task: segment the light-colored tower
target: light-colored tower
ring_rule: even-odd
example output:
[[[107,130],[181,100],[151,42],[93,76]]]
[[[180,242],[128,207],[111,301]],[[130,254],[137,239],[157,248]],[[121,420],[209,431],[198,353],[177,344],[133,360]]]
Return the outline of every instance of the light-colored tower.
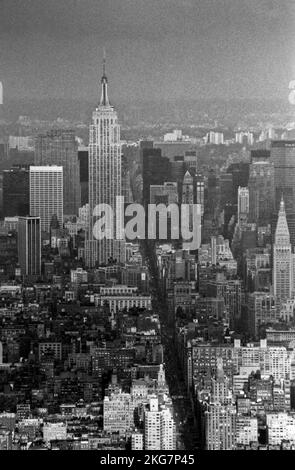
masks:
[[[194,191],[193,178],[188,170],[186,172],[183,179],[182,192],[182,203],[185,204],[193,204],[194,202]]]
[[[246,222],[248,217],[249,211],[249,191],[247,187],[240,187],[239,185],[238,192],[238,222]]]
[[[236,441],[236,410],[234,406],[230,406],[210,405],[209,410],[205,412],[206,445],[206,450],[234,450]]]
[[[89,198],[90,220],[87,238],[85,245],[85,259],[88,267],[107,264],[111,262],[125,262],[125,241],[116,238],[116,232],[118,227],[120,228],[121,219],[116,217],[116,207],[117,197],[121,195],[121,156],[120,127],[118,123],[117,113],[111,105],[109,101],[107,88],[108,83],[105,71],[105,60],[104,58],[103,69],[103,75],[101,81],[101,96],[100,103],[93,112],[89,136]],[[95,235],[95,224],[98,218],[95,211],[99,204],[105,204],[111,207],[113,211],[113,219],[108,225],[112,225],[113,233],[113,237],[109,238],[105,237],[99,241]]]
[[[144,446],[145,450],[176,450],[176,429],[174,420],[171,411],[167,408],[159,409],[158,398],[156,397],[150,397],[149,410],[145,411],[144,422]]]
[[[55,214],[61,227],[63,226],[63,167],[51,165],[53,166],[30,166],[30,215],[40,217],[41,221],[41,229],[46,232],[50,232],[50,225],[53,217]]]
[[[273,250],[273,288],[277,306],[280,307],[282,303],[291,297],[292,291],[292,252],[291,247],[290,238],[283,197],[280,203],[280,207],[275,234],[275,240]]]

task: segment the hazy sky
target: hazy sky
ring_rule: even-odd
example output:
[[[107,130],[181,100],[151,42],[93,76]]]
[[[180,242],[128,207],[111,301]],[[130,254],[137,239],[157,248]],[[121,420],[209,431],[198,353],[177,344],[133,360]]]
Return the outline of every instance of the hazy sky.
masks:
[[[220,97],[224,98],[251,97],[271,98],[288,96],[288,82],[295,77],[295,0],[0,0],[0,78],[4,86],[4,97],[77,97],[96,101],[98,83],[101,73],[102,49],[106,48],[110,94],[115,100],[144,99],[191,97],[196,98]]]

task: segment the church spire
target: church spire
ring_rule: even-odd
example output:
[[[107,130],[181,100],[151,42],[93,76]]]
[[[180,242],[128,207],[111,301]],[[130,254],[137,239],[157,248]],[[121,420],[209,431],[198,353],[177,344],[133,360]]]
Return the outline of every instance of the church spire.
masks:
[[[103,106],[108,106],[110,105],[108,97],[107,86],[108,86],[108,82],[106,74],[106,60],[105,47],[103,50],[103,74],[101,80],[101,94],[100,105]]]

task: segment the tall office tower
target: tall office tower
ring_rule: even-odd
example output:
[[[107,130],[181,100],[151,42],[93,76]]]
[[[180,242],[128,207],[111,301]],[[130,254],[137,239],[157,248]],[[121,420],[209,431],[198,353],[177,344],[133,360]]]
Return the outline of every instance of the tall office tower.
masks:
[[[233,196],[236,201],[239,186],[243,187],[247,187],[248,186],[249,174],[249,163],[247,162],[240,162],[238,163],[234,163],[229,166],[227,170],[227,173],[231,173],[232,175],[233,192]]]
[[[143,202],[146,207],[149,203],[150,193],[150,185],[161,185],[166,181],[170,181],[170,163],[167,157],[162,157],[160,149],[144,148],[143,151]]]
[[[176,182],[178,187],[178,196],[180,201],[181,201],[182,193],[182,185],[183,179],[185,172],[185,168],[184,157],[182,156],[177,156],[179,157],[174,157],[174,159],[170,162],[169,167],[170,165],[170,180]]]
[[[29,215],[29,169],[24,167],[16,167],[9,170],[3,170],[3,217],[24,216]]]
[[[270,159],[274,166],[275,201],[275,215],[279,210],[281,197],[283,196],[290,235],[290,240],[292,245],[295,245],[295,140],[289,141],[273,141],[271,145],[271,154]],[[273,226],[274,228],[276,226],[275,219]]]
[[[194,182],[193,177],[188,170],[186,172],[183,179],[182,190],[182,203],[185,204],[193,204],[194,202]]]
[[[238,222],[247,222],[247,220],[249,212],[249,192],[248,188],[239,187],[238,190]]]
[[[206,445],[206,450],[234,450],[236,442],[236,410],[234,406],[230,406],[210,405],[209,410],[205,412],[205,423]]]
[[[274,167],[272,163],[265,161],[256,161],[258,162],[251,163],[248,186],[249,192],[249,222],[254,222],[260,225],[266,225],[271,224],[274,210]]]
[[[289,230],[286,215],[284,200],[281,198],[280,207],[276,229],[273,250],[273,288],[277,306],[280,307],[285,300],[291,298],[292,290],[292,249],[291,247]]]
[[[176,450],[176,429],[173,417],[171,411],[166,408],[159,410],[158,397],[150,397],[149,410],[145,412],[144,423],[144,446],[145,450]]]
[[[210,217],[211,220],[216,212],[216,208],[218,204],[218,184],[216,175],[214,170],[210,169],[208,177],[207,186],[205,193],[205,215]]]
[[[224,208],[229,205],[232,205],[237,202],[234,200],[233,183],[233,178],[231,173],[221,173],[219,179],[220,200],[221,208]]]
[[[198,221],[199,227],[194,227],[194,212],[196,208],[194,202],[195,198],[194,183],[194,179],[190,172],[186,171],[183,179],[182,188],[182,196],[181,200],[182,204],[181,208],[182,214],[185,206],[188,206],[188,222],[187,227],[191,233],[199,231],[198,232],[201,240],[201,231],[202,211],[202,207],[200,204],[198,207]],[[183,240],[182,245],[183,249],[190,250],[190,244]],[[182,219],[184,218],[181,214]],[[185,219],[187,216],[185,214]]]
[[[64,206],[63,210],[64,216],[78,215],[78,210],[81,205],[80,171],[78,156],[78,145],[75,139],[75,134],[73,130],[57,129],[59,130],[52,130],[44,134],[37,136],[35,144],[35,165],[40,166],[52,165],[63,166],[63,194]]]
[[[89,202],[89,154],[88,147],[79,147],[78,150],[78,157],[80,169],[80,178],[81,198],[81,207],[82,207]]]
[[[42,231],[49,232],[52,218],[55,214],[61,228],[63,225],[63,166],[30,166],[30,215],[40,217],[41,221],[41,227]]]
[[[204,178],[201,174],[197,173],[194,178],[195,199],[195,203],[201,205],[201,215],[203,219],[204,211],[204,201],[205,187],[205,183]]]
[[[41,222],[39,217],[29,216],[25,217],[20,217],[18,223],[18,257],[22,276],[39,276],[41,273]]]
[[[89,228],[85,245],[85,258],[87,266],[92,267],[96,265],[101,265],[116,261],[117,263],[125,261],[125,241],[116,238],[116,231],[124,228],[120,226],[120,217],[117,219],[116,207],[117,197],[122,196],[121,181],[121,156],[120,127],[118,123],[117,113],[109,101],[107,88],[108,84],[107,78],[105,72],[105,62],[104,60],[103,73],[101,81],[101,96],[100,103],[93,112],[89,135],[89,196],[90,218]],[[95,209],[100,204],[105,204],[111,207],[114,215],[113,220],[106,221],[106,225],[112,228],[113,238],[108,237],[98,240],[93,232],[97,219],[97,215],[95,215]]]
[[[217,229],[219,222],[220,211],[219,210],[219,194],[218,181],[214,170],[210,169],[208,176],[204,194],[204,207],[203,224],[202,239],[204,243],[209,241],[211,236],[217,234],[218,230]]]

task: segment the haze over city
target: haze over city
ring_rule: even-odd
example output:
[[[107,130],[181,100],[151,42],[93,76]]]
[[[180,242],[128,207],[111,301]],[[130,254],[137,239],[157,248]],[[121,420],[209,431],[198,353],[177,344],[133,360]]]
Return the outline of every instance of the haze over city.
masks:
[[[49,0],[0,0],[0,43],[1,79],[4,85],[6,99],[25,98],[58,98],[94,100],[97,93],[97,84],[101,70],[102,49],[106,46],[108,74],[114,101],[157,100],[172,100],[183,97],[192,99],[209,98],[285,98],[289,81],[294,77],[295,60],[294,45],[295,3],[291,0],[208,0],[204,1],[196,0]]]

